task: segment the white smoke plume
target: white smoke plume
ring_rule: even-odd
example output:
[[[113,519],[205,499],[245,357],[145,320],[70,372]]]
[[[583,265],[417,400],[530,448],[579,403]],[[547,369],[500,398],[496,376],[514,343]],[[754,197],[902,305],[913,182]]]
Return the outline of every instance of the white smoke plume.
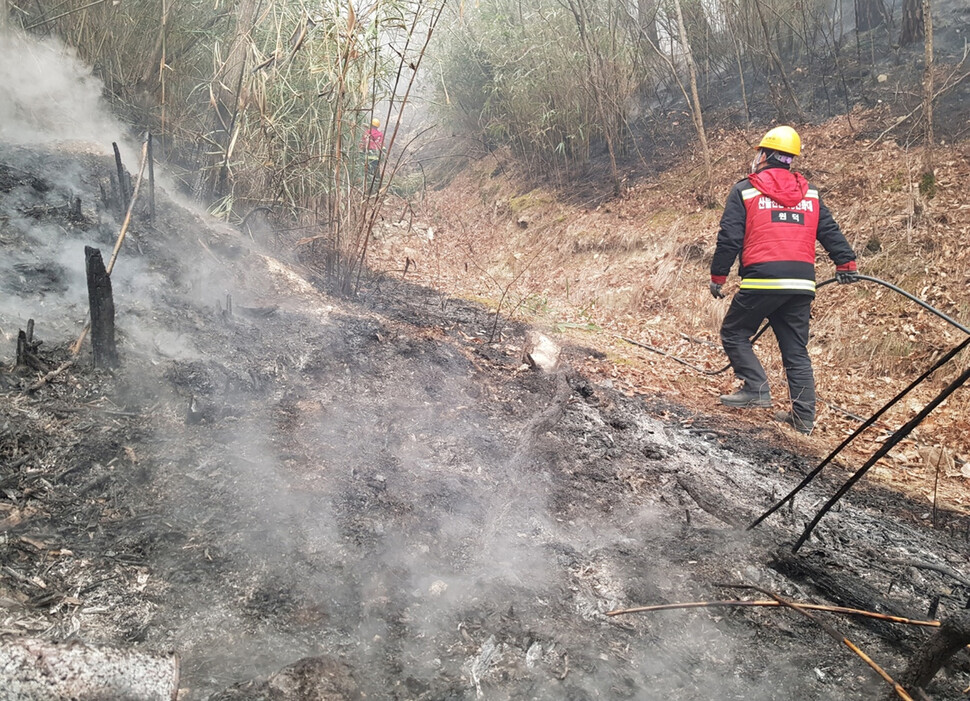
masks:
[[[9,30],[0,35],[0,140],[15,144],[45,144],[58,141],[83,141],[97,144],[108,153],[111,141],[120,141],[123,133],[120,123],[108,116],[101,97],[102,83],[77,56],[75,51],[54,39],[38,41]]]

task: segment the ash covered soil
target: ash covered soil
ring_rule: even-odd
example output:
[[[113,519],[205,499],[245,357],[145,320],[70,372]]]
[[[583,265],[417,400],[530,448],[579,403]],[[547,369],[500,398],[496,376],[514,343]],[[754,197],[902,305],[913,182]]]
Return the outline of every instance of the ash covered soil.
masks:
[[[854,466],[836,466],[787,508],[750,533],[742,526],[791,488],[819,459],[780,448],[779,429],[753,429],[689,411],[659,396],[627,395],[570,369],[590,360],[590,350],[567,346],[560,372],[548,375],[522,366],[523,327],[507,326],[500,342],[486,343],[493,320],[488,310],[387,276],[371,276],[356,301],[333,299],[310,271],[267,254],[248,236],[205,220],[159,192],[155,222],[140,212],[113,276],[122,367],[112,372],[92,369],[88,346],[73,366],[37,388],[38,378],[63,364],[86,316],[83,245],[110,251],[119,223],[99,199],[114,163],[100,154],[0,147],[0,239],[3,298],[0,304],[0,633],[159,651],[175,650],[182,658],[182,699],[873,699],[888,689],[864,664],[803,617],[773,609],[708,609],[605,616],[619,606],[764,596],[725,588],[723,584],[753,584],[790,599],[847,605],[923,619],[937,597],[940,616],[963,607],[967,598],[967,517],[941,512],[933,529],[925,508],[888,491],[857,488],[795,557],[789,547],[804,525]],[[893,674],[900,673],[929,630],[841,617],[826,619]],[[970,672],[965,651],[955,657],[930,689],[936,699],[963,699]],[[34,318],[40,366],[14,368],[16,331]]]

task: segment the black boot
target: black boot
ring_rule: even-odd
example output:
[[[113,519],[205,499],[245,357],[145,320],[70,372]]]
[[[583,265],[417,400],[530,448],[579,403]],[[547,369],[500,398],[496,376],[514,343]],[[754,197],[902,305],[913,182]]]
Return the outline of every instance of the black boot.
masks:
[[[810,435],[813,429],[813,422],[800,417],[789,411],[775,411],[772,417],[777,421],[788,424],[804,435]]]
[[[743,388],[730,395],[720,395],[720,402],[727,406],[737,408],[770,408],[772,405],[770,395],[766,393],[761,393]]]

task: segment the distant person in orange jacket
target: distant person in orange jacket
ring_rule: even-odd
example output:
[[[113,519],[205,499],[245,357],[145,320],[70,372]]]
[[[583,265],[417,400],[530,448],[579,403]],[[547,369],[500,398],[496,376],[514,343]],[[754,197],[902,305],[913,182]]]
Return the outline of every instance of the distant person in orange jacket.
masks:
[[[775,412],[774,418],[810,435],[815,422],[816,400],[813,370],[807,350],[811,304],[815,296],[815,268],[816,242],[820,243],[836,266],[836,280],[841,284],[857,281],[856,255],[815,188],[800,174],[791,170],[793,159],[801,154],[801,139],[792,127],[782,126],[769,130],[757,147],[750,175],[733,186],[724,209],[710,271],[710,293],[716,298],[723,298],[722,287],[735,261],[740,257],[740,289],[732,301],[721,328],[721,342],[737,378],[745,383],[737,392],[719,397],[722,404],[735,408],[772,407],[766,372],[754,353],[751,339],[766,318],[779,344],[789,389],[792,410]]]
[[[372,182],[376,180],[378,175],[384,140],[384,135],[380,128],[380,121],[376,118],[371,121],[371,126],[365,133],[361,143],[361,147],[364,152],[366,160],[366,169],[367,179]]]

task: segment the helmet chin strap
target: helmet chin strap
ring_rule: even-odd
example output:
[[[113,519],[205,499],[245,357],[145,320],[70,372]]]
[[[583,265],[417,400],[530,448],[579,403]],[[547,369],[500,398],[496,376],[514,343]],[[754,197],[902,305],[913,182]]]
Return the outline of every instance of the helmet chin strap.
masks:
[[[754,157],[751,163],[750,168],[750,173],[755,173],[759,171],[759,166],[767,160],[766,155],[762,149],[757,149]]]

